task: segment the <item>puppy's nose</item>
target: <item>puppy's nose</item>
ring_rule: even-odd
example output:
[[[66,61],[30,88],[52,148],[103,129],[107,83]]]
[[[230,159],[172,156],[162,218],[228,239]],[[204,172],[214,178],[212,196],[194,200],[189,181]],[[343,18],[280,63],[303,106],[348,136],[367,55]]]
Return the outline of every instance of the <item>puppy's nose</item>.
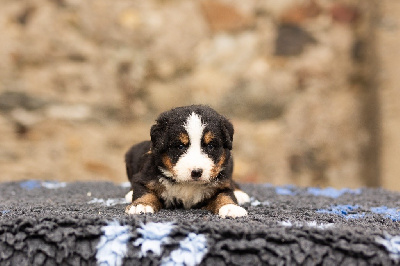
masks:
[[[195,180],[199,179],[202,175],[203,170],[201,169],[194,169],[193,171],[192,169],[191,176],[194,180]]]

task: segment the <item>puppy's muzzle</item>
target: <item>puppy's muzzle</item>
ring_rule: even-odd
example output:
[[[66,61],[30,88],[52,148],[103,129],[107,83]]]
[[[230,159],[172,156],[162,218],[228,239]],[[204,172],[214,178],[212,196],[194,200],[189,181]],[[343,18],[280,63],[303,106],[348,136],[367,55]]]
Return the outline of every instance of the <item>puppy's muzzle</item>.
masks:
[[[202,169],[195,169],[191,171],[191,175],[192,179],[197,180],[200,178],[201,178],[203,171]]]

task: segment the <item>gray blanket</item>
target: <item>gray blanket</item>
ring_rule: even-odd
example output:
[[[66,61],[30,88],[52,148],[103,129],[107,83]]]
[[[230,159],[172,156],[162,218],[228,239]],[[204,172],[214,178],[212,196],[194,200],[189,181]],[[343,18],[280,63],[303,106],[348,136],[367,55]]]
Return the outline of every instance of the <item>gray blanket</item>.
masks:
[[[277,187],[264,184],[245,184],[241,186],[252,198],[251,204],[245,206],[249,213],[248,217],[235,219],[223,219],[202,210],[163,210],[156,214],[129,217],[124,213],[125,205],[124,196],[130,187],[125,184],[119,185],[103,182],[81,183],[65,183],[32,181],[0,183],[0,265],[52,265],[56,264],[71,265],[198,265],[308,265],[367,264],[394,265],[400,263],[400,194],[381,189],[336,189],[300,188],[292,186]]]

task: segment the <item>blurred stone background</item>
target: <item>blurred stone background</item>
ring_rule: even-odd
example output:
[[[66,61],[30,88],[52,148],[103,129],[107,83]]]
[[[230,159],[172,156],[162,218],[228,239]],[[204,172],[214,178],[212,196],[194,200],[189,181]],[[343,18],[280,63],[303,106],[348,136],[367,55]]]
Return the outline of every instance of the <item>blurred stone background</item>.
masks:
[[[159,113],[173,107],[198,103],[208,104],[231,119],[235,127],[234,147],[236,179],[243,182],[265,182],[280,184],[345,187],[378,186],[400,190],[397,159],[400,149],[400,108],[398,103],[400,76],[396,73],[400,67],[400,3],[395,0],[282,0],[278,1],[256,0],[149,0],[145,1],[133,0],[1,0],[0,16],[0,181],[28,179],[63,180],[110,180],[114,182],[126,182],[123,155],[132,144],[149,138],[149,129]]]

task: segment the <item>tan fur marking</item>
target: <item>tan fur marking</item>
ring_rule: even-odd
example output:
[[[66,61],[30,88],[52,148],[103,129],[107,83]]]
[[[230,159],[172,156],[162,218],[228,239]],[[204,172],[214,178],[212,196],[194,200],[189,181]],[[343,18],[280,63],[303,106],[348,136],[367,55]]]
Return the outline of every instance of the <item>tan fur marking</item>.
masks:
[[[151,181],[150,183],[146,184],[146,188],[150,191],[154,193],[155,195],[160,196],[165,190],[165,186],[160,183],[155,181]]]
[[[225,151],[224,151],[220,158],[220,159],[216,165],[214,165],[211,171],[211,177],[213,178],[217,177],[220,172],[221,172],[222,168],[222,166],[225,162],[226,158]]]
[[[226,189],[230,189],[232,188],[232,184],[231,182],[233,181],[229,180],[226,180],[222,182],[218,182],[218,184],[217,188],[221,190]]]
[[[184,133],[180,133],[179,138],[182,144],[187,145],[189,144],[189,138],[188,134]]]
[[[209,144],[214,138],[214,136],[212,132],[208,131],[209,132],[205,133],[204,138],[204,142],[205,144]]]
[[[220,193],[215,199],[216,200],[211,201],[205,208],[206,209],[214,213],[214,214],[218,214],[221,207],[228,204],[236,204],[228,194],[224,193]]]
[[[158,211],[160,210],[162,206],[157,196],[151,193],[148,193],[135,200],[132,204],[132,205],[136,206],[140,204],[145,205],[151,206],[154,210],[154,211]]]
[[[163,155],[162,156],[162,161],[165,166],[166,166],[167,170],[173,174],[174,172],[173,168],[173,164],[170,157],[167,157],[169,156],[165,154]]]

